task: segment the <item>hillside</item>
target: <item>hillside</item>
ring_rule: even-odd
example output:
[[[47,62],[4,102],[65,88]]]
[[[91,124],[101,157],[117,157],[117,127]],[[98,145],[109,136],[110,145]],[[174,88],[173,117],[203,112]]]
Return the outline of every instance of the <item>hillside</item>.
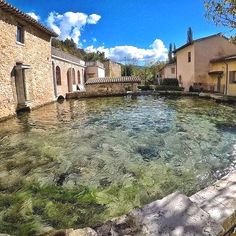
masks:
[[[101,52],[96,52],[88,53],[83,49],[78,48],[76,43],[72,40],[74,39],[59,40],[54,38],[52,41],[52,46],[57,48],[63,51],[71,54],[85,61],[95,61],[99,60],[99,61],[103,62],[107,60],[107,58],[105,58],[105,54]]]

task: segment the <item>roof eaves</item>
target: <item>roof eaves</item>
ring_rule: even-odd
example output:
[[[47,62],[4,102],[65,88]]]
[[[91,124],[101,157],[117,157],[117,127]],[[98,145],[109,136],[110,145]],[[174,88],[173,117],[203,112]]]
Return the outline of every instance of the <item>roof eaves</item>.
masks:
[[[86,85],[93,84],[97,84],[114,83],[140,83],[141,81],[142,80],[138,77],[116,77],[118,78],[105,77],[105,78],[89,79],[86,83]]]
[[[184,44],[184,45],[176,49],[174,52],[175,53],[189,46],[194,44],[195,41],[192,41],[194,42]]]
[[[232,55],[225,56],[223,57],[215,58],[211,60],[210,59],[210,63],[224,62],[225,61],[236,60],[236,54],[234,54]]]
[[[0,0],[0,8],[8,12],[13,14],[18,17],[30,23],[44,32],[48,34],[53,37],[57,37],[58,35],[53,31],[49,29],[43,25],[27,14],[18,9],[5,1],[6,0]]]
[[[218,34],[214,34],[209,36],[204,37],[194,40],[190,43],[187,43],[180,47],[175,50],[174,53],[175,53],[189,46],[194,44],[194,43],[209,39],[214,37],[221,36],[228,40],[228,38],[224,36],[220,33],[216,33]]]

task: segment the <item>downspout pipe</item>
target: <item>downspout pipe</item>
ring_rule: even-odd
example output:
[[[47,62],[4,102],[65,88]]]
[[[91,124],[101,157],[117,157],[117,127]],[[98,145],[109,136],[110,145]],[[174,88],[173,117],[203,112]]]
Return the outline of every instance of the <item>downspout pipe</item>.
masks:
[[[225,89],[225,95],[228,95],[228,66],[227,62],[224,61],[224,63],[226,66],[226,79],[225,83],[226,81],[225,86],[226,84]]]

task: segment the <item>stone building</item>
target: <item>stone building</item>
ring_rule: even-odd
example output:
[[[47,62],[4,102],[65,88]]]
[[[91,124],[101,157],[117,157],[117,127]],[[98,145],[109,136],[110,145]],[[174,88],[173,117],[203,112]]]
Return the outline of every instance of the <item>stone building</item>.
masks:
[[[123,77],[113,78],[108,77],[95,79],[89,79],[86,83],[86,92],[87,96],[89,95],[93,96],[120,95],[125,94],[129,91],[136,92],[138,91],[138,86],[141,82],[141,79],[138,77],[131,76],[127,77]]]
[[[105,77],[121,77],[121,65],[118,63],[114,62],[110,60],[108,60],[103,63],[105,68]]]
[[[228,40],[228,39],[220,34],[217,34],[198,39],[184,45],[176,50],[175,52],[177,60],[177,77],[182,84],[185,90],[189,90],[190,86],[196,86],[202,90],[208,91],[212,91],[214,89],[211,83],[211,79],[208,73],[210,69],[210,60],[214,58],[220,57],[232,54],[236,54],[236,45]]]
[[[105,77],[105,69],[103,63],[102,63],[99,61],[94,61],[96,62],[90,61],[92,62],[86,62],[86,80],[90,79],[103,78]]]
[[[53,32],[45,27],[29,16],[2,0],[0,0],[0,82],[0,119],[12,115],[14,115],[17,110],[28,108],[33,108],[53,101],[55,98],[52,74],[51,49],[51,37],[56,37],[57,35]]]
[[[70,92],[79,91],[83,91],[85,90],[84,86],[85,80],[85,62],[82,60],[76,57],[52,47],[52,66],[55,90],[55,96],[58,97],[63,96],[61,97],[66,97],[66,93]]]

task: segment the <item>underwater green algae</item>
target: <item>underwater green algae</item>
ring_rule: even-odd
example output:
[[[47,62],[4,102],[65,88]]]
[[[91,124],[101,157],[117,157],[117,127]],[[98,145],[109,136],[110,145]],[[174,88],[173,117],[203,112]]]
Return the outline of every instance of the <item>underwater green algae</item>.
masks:
[[[235,168],[236,142],[236,108],[201,99],[191,98],[164,98],[148,97],[125,97],[92,99],[80,101],[69,101],[62,104],[53,104],[4,122],[0,124],[0,232],[17,235],[39,235],[52,229],[69,228],[78,228],[88,226],[94,227],[113,217],[119,216],[152,201],[163,197],[177,190],[189,195],[205,187]]]

